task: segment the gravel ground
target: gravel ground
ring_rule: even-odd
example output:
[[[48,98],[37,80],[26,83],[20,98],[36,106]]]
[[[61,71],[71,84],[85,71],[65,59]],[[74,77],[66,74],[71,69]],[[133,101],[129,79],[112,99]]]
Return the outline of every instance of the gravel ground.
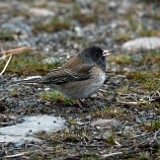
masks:
[[[155,0],[151,2],[148,0],[121,0],[117,1],[109,0],[45,0],[26,1],[22,0],[0,1],[0,40],[1,50],[3,51],[26,46],[36,48],[36,50],[13,56],[11,61],[5,72],[0,78],[0,127],[11,126],[23,122],[25,116],[48,115],[60,116],[66,119],[66,128],[55,133],[42,132],[35,134],[35,137],[44,141],[38,142],[34,141],[16,142],[0,142],[0,159],[6,160],[11,159],[20,160],[31,159],[84,160],[94,160],[105,159],[118,160],[122,159],[135,160],[160,160],[160,49],[159,42],[160,32],[159,28],[160,24],[159,0]],[[61,96],[48,91],[46,86],[17,84],[12,81],[36,75],[44,75],[49,71],[59,66],[82,49],[93,44],[97,45],[105,49],[109,49],[112,53],[107,59],[108,65],[106,69],[106,80],[100,91],[92,97],[86,99],[81,109],[77,103],[72,100],[67,100]],[[137,47],[140,43],[144,44],[142,39],[132,46],[133,50],[128,49],[123,47],[127,41],[145,37],[156,40],[154,47],[150,48],[145,39],[146,48]],[[3,56],[0,60],[0,72],[4,68],[7,58],[3,60]]]

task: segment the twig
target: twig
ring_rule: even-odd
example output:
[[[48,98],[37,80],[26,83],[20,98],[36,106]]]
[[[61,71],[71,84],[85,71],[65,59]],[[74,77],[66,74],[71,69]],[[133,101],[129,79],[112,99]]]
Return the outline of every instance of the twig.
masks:
[[[7,59],[5,58],[11,55],[10,54],[8,55],[2,56],[0,59],[0,61],[3,60]]]
[[[32,50],[35,50],[35,48],[27,47],[20,47],[22,48],[18,48],[5,51],[6,56],[7,55],[12,53],[13,55],[18,54],[22,54],[20,53],[24,52]],[[0,52],[0,54],[4,54],[4,50],[3,52]]]
[[[12,54],[10,54],[9,58],[5,66],[1,72],[0,75],[1,77],[2,75],[5,71],[7,67],[8,66],[10,61],[12,57]]]
[[[35,152],[40,151],[38,150],[33,150],[35,151],[24,152],[12,155],[5,156],[5,158],[12,158],[22,156]]]
[[[61,141],[57,140],[54,140],[52,139],[53,142],[59,143],[67,145],[75,146],[84,147],[108,147],[110,145],[88,145],[78,144],[66,142]]]
[[[141,104],[147,104],[149,102],[147,101],[143,101],[133,102],[129,102],[121,101],[117,99],[117,102],[122,104],[127,105],[139,106]]]
[[[106,158],[115,156],[120,155],[124,154],[122,153],[124,152],[114,152],[116,153],[111,153],[103,155],[101,155],[102,159],[106,159]]]
[[[160,131],[160,128],[159,130],[155,132],[154,137],[154,139],[158,145],[159,146],[160,146],[160,142],[158,141],[157,136]]]
[[[109,92],[103,89],[98,89],[102,92],[108,93]]]

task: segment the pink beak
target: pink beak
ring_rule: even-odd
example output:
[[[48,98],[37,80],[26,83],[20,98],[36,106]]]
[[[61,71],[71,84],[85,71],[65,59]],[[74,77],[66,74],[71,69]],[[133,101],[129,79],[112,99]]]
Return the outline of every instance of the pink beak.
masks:
[[[111,54],[109,51],[110,50],[103,50],[103,57],[105,57]]]

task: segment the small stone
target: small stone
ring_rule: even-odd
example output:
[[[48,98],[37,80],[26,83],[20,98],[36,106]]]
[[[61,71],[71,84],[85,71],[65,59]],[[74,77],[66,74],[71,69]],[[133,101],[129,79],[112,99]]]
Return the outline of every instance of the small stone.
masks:
[[[5,29],[9,31],[12,31],[16,33],[26,34],[27,35],[31,35],[32,34],[31,29],[32,28],[28,25],[24,23],[16,23],[18,24],[10,23],[6,23],[1,26],[4,30]]]
[[[133,132],[131,133],[135,133],[135,131],[133,127],[131,126],[125,126],[124,129],[123,133],[125,134]]]
[[[46,101],[45,106],[51,106],[51,102],[47,102]]]
[[[24,141],[19,142],[15,143],[15,146],[13,147],[18,148],[23,148],[25,145]]]
[[[112,2],[108,2],[110,3],[107,5],[109,9],[113,9],[111,10],[117,9],[118,5],[118,3],[114,1],[110,1]]]
[[[113,131],[110,129],[107,130],[107,131],[102,134],[102,136],[105,140],[106,139],[112,136],[113,135]]]
[[[111,127],[118,128],[121,124],[118,120],[114,119],[99,119],[97,120],[92,122],[91,124],[92,126],[103,127]]]
[[[76,26],[75,29],[75,31],[78,37],[83,37],[84,36],[84,32],[81,30],[83,29],[78,26]]]
[[[50,16],[54,16],[54,13],[51,11],[46,9],[38,8],[32,8],[29,10],[30,14],[37,16],[43,17]]]
[[[48,57],[50,58],[45,58],[43,61],[44,64],[49,64],[58,63],[60,60],[58,58],[54,57]]]

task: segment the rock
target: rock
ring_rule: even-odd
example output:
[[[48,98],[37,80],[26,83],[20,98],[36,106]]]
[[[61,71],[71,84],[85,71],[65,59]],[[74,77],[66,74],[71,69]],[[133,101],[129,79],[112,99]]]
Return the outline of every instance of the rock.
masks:
[[[50,64],[59,63],[60,62],[60,58],[54,57],[48,57],[50,58],[45,58],[43,61],[44,64]]]
[[[83,37],[84,36],[84,32],[83,32],[81,27],[77,26],[75,28],[76,35],[79,37]]]
[[[105,140],[106,139],[110,137],[113,136],[113,132],[112,129],[110,129],[106,130],[103,134],[102,132],[102,136]]]
[[[50,16],[54,16],[54,12],[51,11],[47,9],[37,8],[31,8],[29,11],[29,13],[35,16],[43,17]]]
[[[131,40],[127,42],[122,45],[122,49],[129,51],[134,51],[143,50],[147,50],[156,49],[160,48],[160,38],[156,37],[146,37],[144,38],[139,38],[132,40]]]
[[[100,127],[103,128],[105,127],[106,129],[106,127],[109,128],[111,127],[112,129],[112,127],[116,129],[122,124],[117,120],[115,119],[99,119],[97,120],[92,122],[91,125],[94,126]]]
[[[124,135],[128,134],[129,133],[136,134],[136,131],[133,126],[125,126],[123,131]]]
[[[1,26],[3,29],[9,30],[7,31],[12,31],[16,33],[18,33],[30,35],[32,34],[31,27],[28,25],[24,23],[20,23],[16,24],[12,23],[6,23]]]
[[[132,8],[135,2],[133,1],[127,0],[123,0],[120,4],[119,2],[118,11],[117,9],[118,14],[122,15],[126,15],[129,11],[130,13],[130,11]]]
[[[119,4],[115,1],[112,1],[108,3],[107,7],[112,10],[118,9],[117,8]]]

